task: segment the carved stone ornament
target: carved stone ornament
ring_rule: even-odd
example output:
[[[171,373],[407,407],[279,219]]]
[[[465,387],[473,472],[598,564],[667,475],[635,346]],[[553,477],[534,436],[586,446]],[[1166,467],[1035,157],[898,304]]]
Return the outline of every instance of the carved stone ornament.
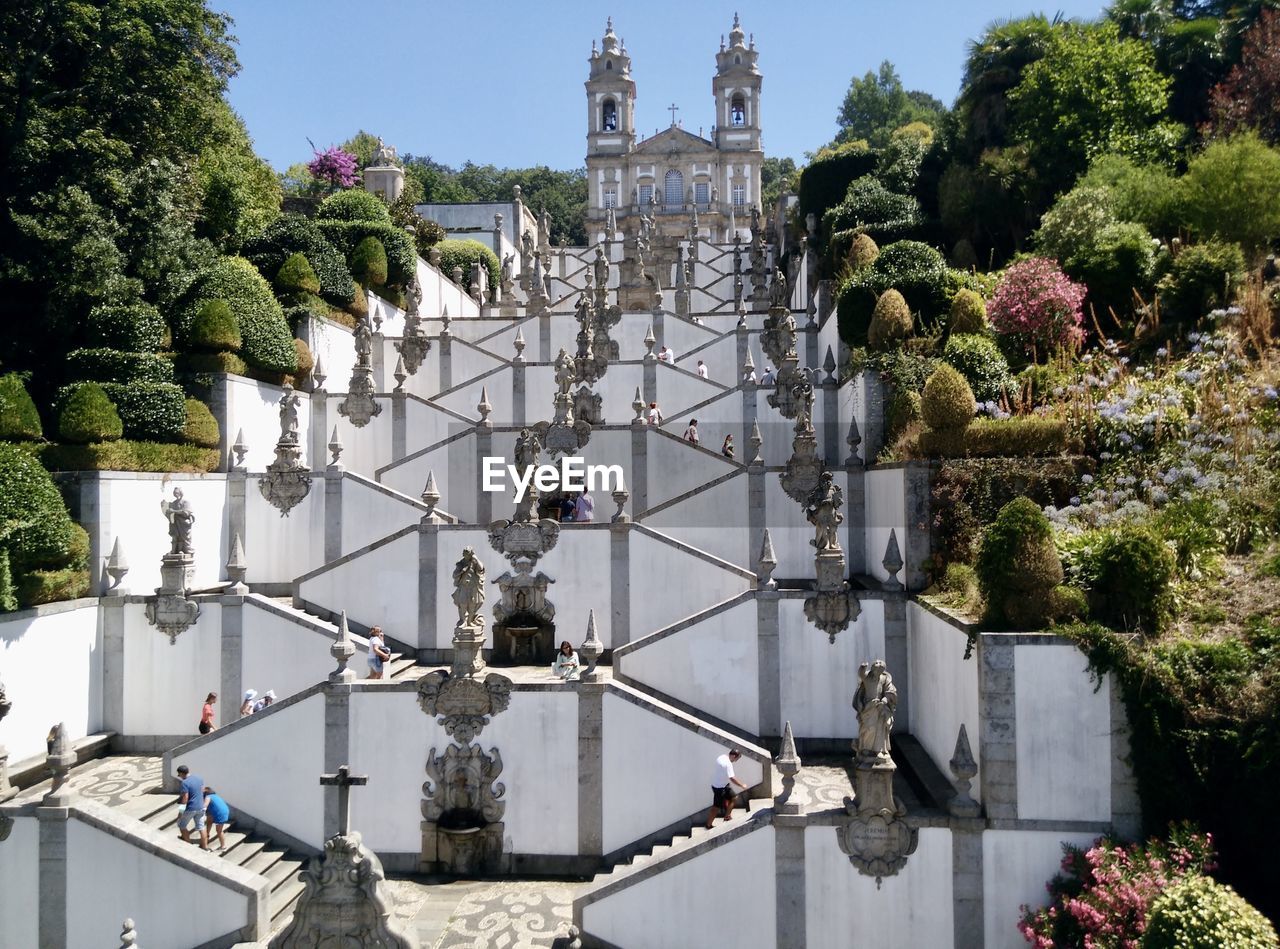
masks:
[[[488,527],[489,540],[494,549],[500,553],[515,565],[520,561],[527,561],[531,566],[544,554],[552,550],[557,544],[560,531],[559,523],[549,518],[534,520],[526,513],[523,519],[518,511],[514,520],[503,519],[492,521]]]
[[[451,674],[444,670],[437,670],[419,679],[418,698],[420,707],[425,714],[434,717],[450,737],[461,743],[469,743],[481,732],[490,719],[508,708],[512,686],[511,679],[497,673],[490,673],[482,682],[476,678]]]
[[[427,780],[423,786],[424,799],[420,802],[423,819],[439,823],[451,813],[468,812],[489,824],[502,820],[505,812],[505,787],[498,779],[503,769],[503,763],[498,748],[491,748],[487,756],[477,743],[464,746],[450,745],[441,756],[432,747],[426,765]]]
[[[804,600],[803,608],[805,615],[809,622],[828,635],[830,643],[834,644],[836,635],[847,628],[860,614],[860,603],[848,588],[847,583],[842,583],[842,588],[831,590],[820,590]]]
[[[385,874],[378,857],[363,844],[360,833],[351,832],[334,836],[326,840],[323,854],[310,858],[300,874],[304,887],[291,924],[271,942],[272,949],[311,949],[318,946],[341,946],[345,949],[418,949],[417,937],[393,917],[391,904],[382,890]]]
[[[338,407],[338,412],[358,428],[366,425],[382,412],[382,406],[376,401],[371,357],[373,341],[367,318],[362,318],[357,324],[354,335],[357,360],[348,387],[348,393]]]
[[[573,414],[576,421],[581,421],[593,426],[604,424],[602,405],[602,396],[583,385],[573,393]]]
[[[522,559],[516,563],[517,573],[505,572],[493,582],[498,585],[502,599],[494,605],[493,612],[495,626],[505,626],[517,619],[528,625],[550,625],[554,622],[555,608],[547,599],[548,585],[555,582],[540,570],[536,575],[532,573],[529,561]]]
[[[292,386],[286,382],[280,403],[281,435],[275,449],[275,460],[267,467],[266,472],[259,480],[259,488],[264,498],[285,516],[308,495],[311,485],[311,473],[301,462],[302,449],[298,438],[298,407],[301,399],[294,393]]]
[[[8,699],[3,682],[0,680],[0,722],[4,719],[12,708],[12,702]]]
[[[906,810],[898,800],[890,795],[892,806],[877,809],[859,806],[851,816],[836,827],[839,848],[848,856],[850,863],[863,875],[875,877],[878,887],[883,877],[896,875],[905,865],[909,856],[914,853],[918,844],[918,830],[905,822]]]
[[[783,360],[777,373],[773,390],[767,397],[768,403],[785,417],[795,420],[806,407],[803,402],[807,397],[811,411],[812,399],[812,387],[805,375],[798,367],[798,361],[794,354]]]
[[[825,469],[824,463],[817,455],[817,445],[815,435],[811,432],[798,434],[793,441],[793,453],[786,463],[785,469],[780,478],[780,483],[787,495],[799,503],[804,504],[819,482],[820,476]]]
[[[192,557],[180,554],[168,554],[162,557],[161,572],[161,586],[156,589],[156,595],[148,599],[145,606],[145,615],[149,623],[154,626],[162,633],[169,636],[171,645],[176,643],[177,636],[195,623],[200,614],[200,605],[186,596],[188,574],[192,567]]]

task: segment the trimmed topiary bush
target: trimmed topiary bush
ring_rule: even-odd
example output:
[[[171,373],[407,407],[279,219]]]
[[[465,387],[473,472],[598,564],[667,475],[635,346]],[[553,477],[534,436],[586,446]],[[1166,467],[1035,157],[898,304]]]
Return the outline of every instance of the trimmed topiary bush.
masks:
[[[966,428],[973,419],[976,411],[976,403],[973,392],[964,377],[952,366],[944,364],[936,369],[926,382],[922,395],[922,418],[930,429],[941,432],[960,431]]]
[[[1173,556],[1160,537],[1146,527],[1130,524],[1123,524],[1104,533],[1081,567],[1081,574],[1087,579],[1093,617],[1115,629],[1139,630],[1152,635],[1159,633],[1170,612],[1170,588],[1175,568]]]
[[[995,342],[986,336],[966,333],[951,335],[946,343],[943,354],[944,361],[961,373],[969,384],[975,399],[979,402],[991,402],[1000,399],[1011,380],[1007,361]]]
[[[15,580],[24,572],[31,569],[64,566],[71,550],[73,538],[72,522],[61,496],[48,471],[30,453],[10,444],[0,443],[0,546],[8,551]]]
[[[294,343],[297,355],[298,365],[296,376],[300,379],[308,376],[314,367],[314,358],[311,350],[305,340],[295,338]]]
[[[868,346],[874,350],[885,350],[911,336],[913,329],[913,318],[906,302],[902,295],[895,289],[889,289],[882,294],[876,304],[868,331]]]
[[[886,415],[886,443],[891,444],[912,425],[922,421],[921,396],[919,392],[912,390],[903,390],[895,393],[890,401]]]
[[[245,376],[249,370],[245,362],[236,353],[222,352],[220,353],[190,353],[185,360],[186,369],[195,373],[225,373]]]
[[[1159,300],[1162,317],[1185,322],[1192,322],[1200,319],[1213,309],[1225,307],[1230,304],[1243,281],[1245,269],[1244,255],[1238,245],[1215,240],[1185,247],[1173,258],[1170,271],[1159,282]]]
[[[97,470],[151,472],[187,472],[196,473],[214,471],[220,466],[220,452],[215,448],[206,448],[191,444],[180,444],[122,440],[86,445],[55,444],[46,446],[40,451],[40,459],[50,471],[88,471]]]
[[[67,376],[74,379],[101,382],[131,383],[136,382],[161,383],[172,382],[174,377],[173,363],[170,359],[156,353],[134,352],[125,352],[114,349],[78,349],[66,354]]]
[[[1063,580],[1063,569],[1054,545],[1050,523],[1039,507],[1028,498],[1020,497],[1006,504],[984,534],[979,551],[976,567],[980,589],[987,604],[989,621],[1024,629],[1040,629],[1054,618],[1054,610],[1061,604],[1055,601],[1053,591]]]
[[[391,225],[392,221],[388,207],[378,196],[361,188],[354,188],[333,193],[325,198],[316,212],[316,221],[372,222]]]
[[[58,433],[60,440],[74,444],[83,444],[112,441],[120,438],[123,433],[122,421],[114,405],[100,384],[92,382],[74,384],[63,389],[59,399],[59,412]]]
[[[974,290],[963,288],[958,290],[952,300],[947,330],[952,334],[976,334],[986,332],[989,328],[987,321],[986,304],[981,295]]]
[[[891,288],[901,293],[922,329],[928,331],[949,309],[951,293],[948,269],[941,254],[927,245],[916,241],[899,241],[882,249],[871,265],[851,275],[838,291],[838,314],[841,338],[851,345],[861,345],[865,342],[875,305],[883,292]]]
[[[877,243],[868,233],[858,233],[853,240],[846,261],[855,272],[870,266],[874,263],[880,252]]]
[[[35,440],[41,439],[43,434],[39,413],[24,384],[22,376],[17,373],[7,373],[0,376],[0,440],[12,441]]]
[[[326,220],[317,223],[325,237],[344,254],[350,267],[356,247],[368,237],[374,237],[383,245],[387,259],[387,285],[393,287],[405,287],[412,279],[415,272],[417,257],[413,239],[408,233],[392,225],[363,221],[346,221]]]
[[[54,570],[34,570],[24,573],[18,581],[16,591],[19,608],[27,608],[48,603],[64,601],[88,596],[90,589],[90,575],[88,569],[68,567]]]
[[[186,292],[175,316],[175,335],[186,344],[190,341],[192,324],[203,306],[211,300],[223,300],[234,315],[242,340],[240,354],[248,364],[270,372],[291,373],[296,370],[296,358],[290,331],[281,308],[266,281],[247,259],[223,256],[202,272]]]
[[[289,295],[304,292],[314,294],[320,293],[320,282],[314,270],[303,253],[295,252],[286,259],[275,275],[274,288],[280,295]]]
[[[303,253],[318,279],[320,296],[333,306],[346,307],[351,303],[356,291],[343,253],[326,238],[314,222],[300,215],[286,214],[269,226],[259,237],[252,239],[245,244],[244,255],[265,275],[275,276],[289,257],[295,253]]]
[[[111,348],[127,352],[154,352],[166,347],[167,326],[158,309],[147,303],[139,302],[125,305],[102,305],[95,307],[89,312],[86,322],[86,339],[91,348]]]
[[[886,241],[898,240],[911,236],[922,223],[919,202],[915,197],[890,191],[877,177],[866,175],[851,182],[842,201],[824,214],[822,220],[824,231],[830,235],[842,230],[857,229]]]
[[[350,269],[358,284],[365,287],[386,285],[387,279],[388,263],[385,247],[374,237],[370,236],[362,239],[353,251],[350,260]]]
[[[182,442],[186,425],[186,397],[181,387],[167,383],[136,383],[132,384],[104,383],[102,387],[118,411],[123,427],[125,438],[169,442]]]
[[[1156,898],[1150,909],[1141,943],[1142,949],[1277,949],[1280,943],[1275,929],[1266,917],[1230,887],[1220,884],[1206,876],[1193,876],[1175,884]]]
[[[471,268],[473,261],[480,260],[489,270],[490,287],[500,279],[500,264],[497,257],[489,247],[475,240],[457,240],[447,239],[437,245],[441,255],[439,269],[448,277],[455,266],[460,266],[462,270],[464,287],[470,290]]]
[[[202,305],[191,326],[188,342],[192,349],[211,352],[238,352],[242,346],[242,337],[234,316],[225,301],[218,299],[208,301]]]
[[[1082,446],[1071,438],[1066,421],[1035,416],[1019,416],[1005,419],[977,418],[963,431],[962,450],[948,453],[966,455],[971,457],[998,458],[1038,457],[1059,455],[1072,450],[1079,451]]]
[[[10,562],[8,551],[0,547],[0,612],[9,612],[16,611],[19,607]]]
[[[185,442],[206,448],[218,448],[220,443],[220,429],[217,421],[206,404],[198,400],[188,398],[185,403],[186,419],[183,436]]]

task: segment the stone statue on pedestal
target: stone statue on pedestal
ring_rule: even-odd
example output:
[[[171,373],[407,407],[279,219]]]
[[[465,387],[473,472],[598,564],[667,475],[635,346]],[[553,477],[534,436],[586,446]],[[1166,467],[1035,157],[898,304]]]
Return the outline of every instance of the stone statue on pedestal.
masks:
[[[897,691],[882,659],[870,663],[864,662],[859,665],[859,686],[853,698],[852,705],[858,716],[859,724],[857,747],[859,761],[872,760],[885,760],[890,758],[890,735],[894,722],[894,713],[897,701]]]
[[[171,539],[171,554],[189,557],[194,554],[191,538],[191,533],[195,519],[189,503],[184,498],[182,489],[176,486],[173,491],[174,501],[161,500],[161,508],[169,523],[169,535]]]
[[[301,401],[290,383],[286,382],[283,386],[282,398],[280,404],[279,412],[281,428],[280,444],[298,444],[299,419],[298,408]]]
[[[770,290],[770,309],[776,308],[789,309],[789,286],[787,277],[780,269],[776,268]]]
[[[815,528],[815,538],[810,542],[819,552],[827,550],[841,550],[838,536],[838,529],[844,518],[839,509],[843,504],[842,489],[834,483],[832,473],[825,470],[819,476],[818,483],[809,497],[806,506],[806,518]]]
[[[455,588],[453,599],[459,611],[458,627],[483,627],[485,622],[482,612],[484,601],[485,567],[476,556],[473,548],[467,546],[453,573]]]

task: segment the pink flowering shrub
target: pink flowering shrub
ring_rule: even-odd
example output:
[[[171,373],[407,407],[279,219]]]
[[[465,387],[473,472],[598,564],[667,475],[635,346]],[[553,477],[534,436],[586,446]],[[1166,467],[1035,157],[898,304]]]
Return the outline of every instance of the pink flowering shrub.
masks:
[[[1171,828],[1169,841],[1154,840],[1125,847],[1102,837],[1087,851],[1064,843],[1062,871],[1045,886],[1052,899],[1048,906],[1034,911],[1025,906],[1018,927],[1025,939],[1037,949],[1139,949],[1152,904],[1168,888],[1181,881],[1198,876],[1213,868],[1213,849],[1210,835],[1194,833],[1188,824]]]
[[[1083,340],[1082,306],[1086,293],[1085,287],[1070,280],[1051,259],[1043,258],[1030,258],[1012,265],[1004,273],[988,305],[988,319],[997,332],[1019,338],[1030,352],[1077,344]]]
[[[332,187],[349,188],[355,184],[358,158],[336,146],[332,146],[322,152],[316,150],[314,159],[307,164],[308,171],[317,180],[328,183]]]

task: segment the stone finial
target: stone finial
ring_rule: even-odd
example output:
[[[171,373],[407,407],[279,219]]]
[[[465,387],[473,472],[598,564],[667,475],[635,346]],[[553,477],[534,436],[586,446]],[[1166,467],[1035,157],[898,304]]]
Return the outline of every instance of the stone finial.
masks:
[[[231,447],[232,455],[233,453],[232,468],[233,471],[245,471],[245,457],[248,451],[248,446],[245,440],[243,429],[239,429],[235,440]]]
[[[782,776],[783,791],[775,801],[776,814],[797,814],[801,811],[799,804],[791,800],[793,793],[796,775],[801,768],[802,762],[797,752],[790,722],[786,721],[780,751],[774,762]]]
[[[427,518],[434,518],[435,514],[435,508],[441,499],[441,495],[438,490],[434,476],[433,470],[429,470],[425,486],[420,499],[427,505],[428,509],[424,516]]]
[[[737,328],[740,330],[747,330],[747,310],[744,302],[739,298],[737,310],[738,316]],[[736,281],[736,289],[740,298],[741,284],[741,280]]]
[[[828,345],[822,368],[827,375],[822,384],[835,384],[837,381],[835,374],[837,366],[832,347]]]
[[[886,591],[899,591],[903,589],[903,584],[898,580],[896,575],[902,568],[904,564],[901,555],[896,535],[896,529],[891,528],[890,534],[882,564],[885,570],[889,573],[889,577],[881,584]]]
[[[241,537],[238,531],[234,533],[229,557],[226,566],[228,577],[231,582],[228,593],[235,595],[244,595],[248,593],[249,589],[245,582],[247,567],[244,549]]]
[[[311,374],[311,378],[314,386],[313,391],[317,393],[324,393],[324,382],[327,377],[324,367],[322,356],[318,351],[315,356],[314,364]]]
[[[650,323],[645,337],[643,341],[646,348],[646,354],[643,358],[645,362],[652,362],[657,358],[653,352],[654,347],[657,341],[654,332],[652,323]]]
[[[769,528],[764,529],[762,544],[757,564],[757,576],[759,586],[771,590],[776,589],[777,583],[772,577],[772,573],[776,569],[777,559],[772,543]]]
[[[645,403],[640,388],[636,387],[635,396],[631,406],[636,415],[632,421],[633,427],[638,427],[646,424],[646,420],[644,415]]]
[[[526,342],[523,336],[522,328],[518,327],[514,338],[513,345],[516,353],[513,362],[522,363],[525,361],[523,354],[526,347]]]
[[[850,455],[845,462],[846,465],[857,465],[863,463],[858,454],[858,448],[862,441],[856,415],[851,418],[848,434],[846,438],[846,443],[849,447],[850,451]]]
[[[343,470],[343,466],[339,460],[344,448],[336,423],[332,431],[331,438],[328,444],[328,449],[332,456],[328,466],[329,470],[339,471]]]
[[[629,516],[624,513],[624,508],[629,498],[629,492],[620,489],[612,492],[611,496],[618,509],[616,513],[611,517],[611,523],[625,523],[630,520]]]
[[[596,665],[604,649],[602,642],[598,635],[593,608],[589,613],[586,638],[580,646],[579,651],[587,662],[587,667],[581,674],[581,681],[592,682],[597,678]]]
[[[972,798],[970,791],[971,782],[977,773],[977,766],[970,747],[965,724],[961,722],[953,755],[949,762],[950,769],[955,778],[956,793],[948,802],[948,809],[951,814],[958,817],[974,818],[980,815],[980,804]]]
[[[120,949],[135,949],[137,940],[134,920],[130,918],[126,918],[122,924],[122,928],[120,939],[121,944]]]
[[[355,680],[356,672],[346,667],[356,650],[351,640],[346,611],[341,611],[337,638],[330,646],[330,654],[337,662],[337,669],[329,675],[329,682],[350,682]]]
[[[746,383],[754,384],[755,380],[755,366],[753,358],[749,350],[748,351],[742,369],[743,382]]]
[[[761,452],[763,442],[759,428],[758,421],[753,421],[748,443],[748,465],[763,465],[763,458]]]
[[[450,323],[451,325],[451,319],[448,312],[447,304],[442,307],[440,338],[445,339],[451,336]]]
[[[73,796],[71,789],[66,787],[67,778],[77,759],[77,755],[72,745],[65,723],[58,723],[51,730],[49,736],[49,748],[46,760],[48,770],[52,777],[52,786],[42,800],[44,806],[63,807]]]
[[[397,383],[393,391],[398,392],[403,391],[404,383],[408,377],[402,355],[398,355],[393,375]]]
[[[120,588],[123,579],[130,569],[121,544],[120,537],[116,536],[111,552],[105,567],[106,572],[111,579],[111,584],[107,593],[121,593],[125,592]]]
[[[491,427],[492,423],[489,420],[489,416],[493,410],[487,392],[487,386],[482,384],[482,390],[480,400],[476,407],[480,417],[478,425],[481,427]]]

